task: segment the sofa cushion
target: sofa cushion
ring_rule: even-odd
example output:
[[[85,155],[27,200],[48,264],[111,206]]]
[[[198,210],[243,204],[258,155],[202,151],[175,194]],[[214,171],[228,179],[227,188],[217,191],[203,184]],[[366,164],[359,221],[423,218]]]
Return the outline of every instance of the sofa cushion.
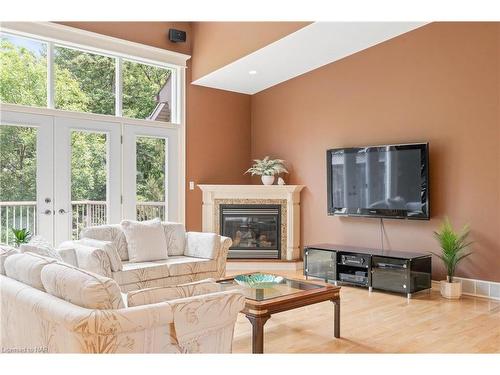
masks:
[[[127,241],[121,227],[121,225],[117,224],[110,224],[108,225],[97,226],[84,228],[81,233],[81,238],[88,238],[95,239],[103,241],[112,241],[114,244],[122,261],[126,261],[129,260]]]
[[[22,253],[29,252],[41,255],[42,256],[53,258],[61,262],[63,259],[47,240],[40,236],[35,236],[26,244],[20,244],[20,252]]]
[[[69,302],[85,308],[94,309],[119,309],[125,307],[118,284],[112,279],[89,272],[83,270],[64,263],[54,263],[46,266],[42,269],[41,278],[43,285],[48,293]]]
[[[77,245],[82,245],[103,250],[106,254],[109,259],[110,267],[112,271],[118,271],[122,270],[122,262],[119,255],[114,242],[110,241],[98,240],[91,238],[84,238],[80,240],[68,241],[64,242],[59,246],[64,247],[69,247]]]
[[[217,262],[214,260],[199,258],[190,257],[184,256],[174,256],[169,258],[167,264],[170,276],[176,276],[192,274],[200,273],[205,272],[213,272],[217,270]]]
[[[41,273],[44,267],[57,261],[55,259],[41,256],[37,254],[27,252],[25,253],[16,254],[9,256],[4,262],[5,272],[7,276],[42,291],[46,291],[41,279]]]
[[[221,242],[220,235],[213,233],[192,232],[188,232],[186,238],[186,247],[184,255],[192,257],[196,257],[208,259],[214,259],[217,257],[220,247]]]
[[[154,220],[142,221],[123,220],[121,223],[122,228],[126,238],[128,247],[129,259],[132,262],[154,261],[157,260],[167,259],[168,257],[165,235],[163,228],[159,219],[152,219]]]
[[[215,261],[205,259],[180,256],[172,256],[167,259],[149,262],[123,262],[123,271],[113,272],[113,278],[120,285],[124,285],[152,280],[161,279],[173,276],[179,276],[205,272],[213,272],[217,270],[217,265]]]
[[[169,276],[168,266],[167,265],[168,259],[148,262],[123,262],[123,269],[118,272],[113,272],[113,279],[116,280],[119,285],[134,283],[149,280],[164,278]]]
[[[185,248],[186,234],[184,225],[181,223],[167,222],[163,222],[162,225],[164,229],[167,247],[167,251],[169,256],[179,255],[183,255]]]
[[[182,298],[218,292],[222,290],[220,284],[216,283],[214,279],[207,279],[186,284],[181,284],[177,286],[165,287],[159,287],[151,288],[129,292],[127,295],[127,303],[129,307],[136,306],[158,303],[160,302]]]
[[[19,251],[15,248],[5,244],[0,244],[0,274],[5,275],[5,271],[4,264],[5,260],[10,256],[15,254],[19,254]]]

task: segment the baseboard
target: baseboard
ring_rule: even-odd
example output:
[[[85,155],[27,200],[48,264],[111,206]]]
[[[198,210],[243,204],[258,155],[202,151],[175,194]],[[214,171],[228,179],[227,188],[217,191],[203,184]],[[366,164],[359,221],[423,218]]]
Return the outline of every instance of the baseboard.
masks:
[[[263,261],[252,261],[246,260],[242,261],[232,260],[226,263],[226,270],[231,271],[272,271],[298,271],[303,269],[303,261],[271,261],[267,260]]]
[[[462,294],[470,296],[479,297],[497,300],[500,300],[500,283],[498,282],[480,280],[457,277],[454,277],[454,280],[459,280],[462,284]],[[439,281],[432,280],[432,285],[433,289],[440,290],[440,286]]]

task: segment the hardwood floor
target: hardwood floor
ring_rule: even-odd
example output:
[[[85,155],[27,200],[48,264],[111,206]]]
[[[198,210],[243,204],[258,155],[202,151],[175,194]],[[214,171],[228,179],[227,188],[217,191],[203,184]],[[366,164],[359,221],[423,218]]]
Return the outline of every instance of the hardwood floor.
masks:
[[[500,301],[496,301],[472,297],[463,297],[458,301],[450,301],[441,297],[439,291],[414,295],[413,299],[407,300],[404,296],[382,292],[369,292],[364,288],[342,286],[341,295],[341,339],[333,339],[333,303],[326,302],[272,315],[265,325],[264,353],[500,353]],[[236,324],[233,348],[233,353],[251,353],[251,325],[241,313]],[[273,272],[277,274],[302,277],[301,272],[292,273]],[[227,274],[238,274],[236,270]]]

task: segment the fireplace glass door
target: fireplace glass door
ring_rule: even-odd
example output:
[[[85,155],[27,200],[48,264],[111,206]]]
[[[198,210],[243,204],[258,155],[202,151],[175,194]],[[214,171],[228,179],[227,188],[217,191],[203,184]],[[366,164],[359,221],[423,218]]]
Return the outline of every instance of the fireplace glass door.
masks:
[[[233,243],[229,251],[228,258],[269,259],[280,259],[281,232],[280,226],[280,211],[281,207],[278,205],[221,205],[221,234],[231,238]]]

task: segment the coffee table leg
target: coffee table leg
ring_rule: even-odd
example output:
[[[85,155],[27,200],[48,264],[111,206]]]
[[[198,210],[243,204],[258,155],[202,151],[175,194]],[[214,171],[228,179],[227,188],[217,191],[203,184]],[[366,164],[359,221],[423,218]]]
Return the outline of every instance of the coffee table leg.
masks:
[[[334,337],[336,338],[340,338],[340,299],[335,299],[337,300],[332,300],[332,301],[334,305]]]
[[[267,321],[270,317],[270,315],[268,315],[257,317],[246,315],[247,319],[251,322],[252,326],[252,353],[257,354],[263,354],[264,334],[264,326]]]

